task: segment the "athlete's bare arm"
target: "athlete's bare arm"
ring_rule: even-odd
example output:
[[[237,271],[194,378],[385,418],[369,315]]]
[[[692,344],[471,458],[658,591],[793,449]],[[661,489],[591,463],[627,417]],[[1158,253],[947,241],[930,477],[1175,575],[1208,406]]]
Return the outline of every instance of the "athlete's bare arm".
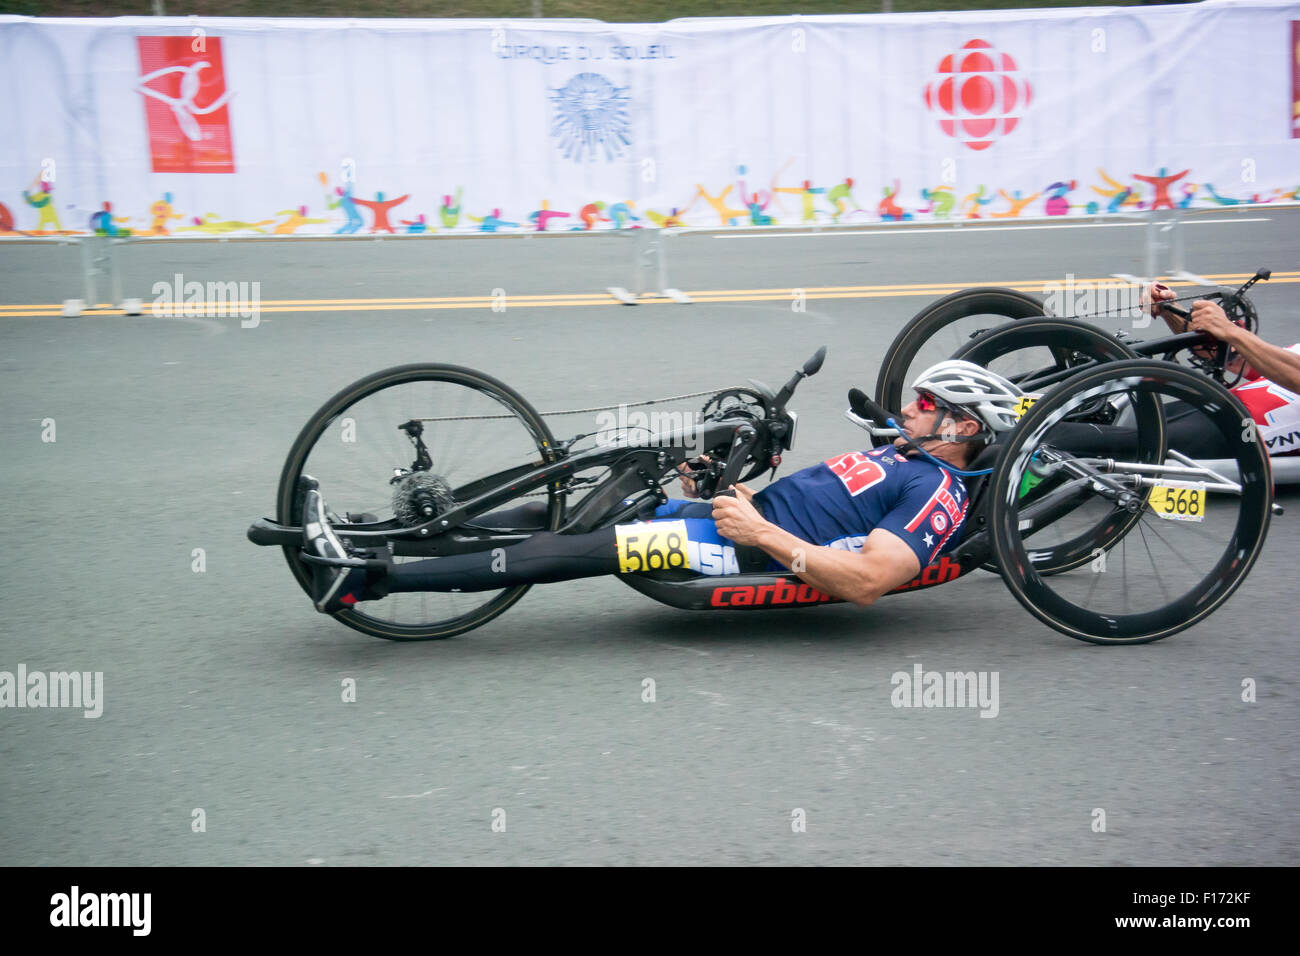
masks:
[[[869,606],[887,592],[914,579],[922,569],[915,553],[905,542],[889,531],[878,528],[869,534],[860,553],[810,544],[764,519],[749,501],[754,492],[742,485],[737,485],[738,496],[715,498],[713,515],[719,534],[739,544],[756,546],[793,571],[802,580],[829,595],[862,606]]]
[[[1191,328],[1208,333],[1230,345],[1262,376],[1294,392],[1300,392],[1300,354],[1269,343],[1247,330],[1230,321],[1220,307],[1206,300],[1198,300],[1193,304]]]
[[[1163,319],[1172,333],[1179,334],[1190,329],[1181,317],[1164,311],[1158,307],[1160,302],[1176,300],[1178,293],[1162,283],[1155,281],[1144,288],[1141,294],[1141,302],[1144,308]],[[1191,350],[1202,359],[1213,359],[1216,349],[1210,346],[1196,346]]]
[[[1228,319],[1222,308],[1209,300],[1196,300],[1192,306],[1190,319],[1185,326],[1182,319],[1163,312],[1160,313],[1171,330],[1176,333],[1188,330],[1203,331],[1231,346],[1248,363],[1247,374],[1252,370],[1294,392],[1300,391],[1300,354],[1271,344]],[[1175,298],[1177,293],[1160,283],[1153,283],[1143,291],[1143,300],[1145,304],[1158,306],[1159,302]]]

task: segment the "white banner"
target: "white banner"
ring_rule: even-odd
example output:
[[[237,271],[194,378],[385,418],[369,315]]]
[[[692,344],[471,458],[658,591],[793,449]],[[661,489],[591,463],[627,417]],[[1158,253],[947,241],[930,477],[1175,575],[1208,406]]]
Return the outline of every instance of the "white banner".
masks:
[[[1073,215],[1125,210],[1300,199],[1300,2],[1216,2],[1192,5],[857,16],[680,20],[654,26],[547,20],[39,19],[0,16],[0,234],[121,233],[180,236],[602,229],[681,224],[705,226]]]

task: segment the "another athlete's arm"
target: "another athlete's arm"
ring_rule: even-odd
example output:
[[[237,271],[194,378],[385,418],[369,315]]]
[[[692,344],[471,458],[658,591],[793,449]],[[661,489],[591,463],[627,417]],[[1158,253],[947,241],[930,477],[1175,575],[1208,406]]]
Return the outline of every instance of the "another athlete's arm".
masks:
[[[749,501],[754,492],[742,485],[736,485],[741,496],[715,498],[713,516],[720,534],[739,544],[756,546],[793,571],[802,580],[829,595],[862,606],[869,606],[887,592],[915,578],[921,569],[920,561],[911,547],[891,532],[879,528],[869,534],[860,553],[810,544],[764,519]]]
[[[1260,374],[1295,390],[1295,386],[1278,379],[1255,363],[1254,358],[1270,349],[1293,357],[1281,360],[1287,367],[1294,366],[1296,370],[1288,374],[1294,382],[1300,374],[1300,357],[1270,345],[1229,320],[1221,308],[1208,300],[1197,300],[1193,305],[1190,318],[1186,322],[1180,317],[1159,309],[1160,302],[1176,300],[1176,293],[1162,283],[1156,282],[1146,286],[1141,295],[1141,302],[1154,314],[1159,314],[1174,334],[1186,331],[1203,331],[1233,346],[1248,364],[1244,371],[1248,378]],[[1215,349],[1209,346],[1196,346],[1191,350],[1202,359],[1214,359]],[[1243,333],[1250,340],[1246,349],[1240,348],[1236,333]],[[1234,360],[1228,363],[1228,370],[1235,373],[1238,369]]]
[[[1193,305],[1190,325],[1193,329],[1206,332],[1230,345],[1261,375],[1294,392],[1300,392],[1300,354],[1268,343],[1253,333],[1230,321],[1220,307],[1207,300],[1197,300]]]

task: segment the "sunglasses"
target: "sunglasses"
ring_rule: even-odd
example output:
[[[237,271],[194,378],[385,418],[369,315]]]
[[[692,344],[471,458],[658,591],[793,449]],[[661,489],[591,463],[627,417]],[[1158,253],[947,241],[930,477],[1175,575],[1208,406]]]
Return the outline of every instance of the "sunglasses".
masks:
[[[918,411],[925,413],[941,410],[955,416],[959,419],[964,419],[970,417],[967,413],[948,404],[943,402],[927,391],[918,390],[916,401]]]

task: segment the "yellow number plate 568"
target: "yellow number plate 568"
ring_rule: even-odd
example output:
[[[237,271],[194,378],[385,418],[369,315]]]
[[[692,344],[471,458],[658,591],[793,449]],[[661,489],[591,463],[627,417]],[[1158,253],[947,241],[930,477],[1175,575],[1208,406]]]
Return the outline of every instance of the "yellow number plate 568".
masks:
[[[1175,487],[1164,485],[1156,485],[1152,489],[1149,499],[1149,506],[1156,515],[1164,519],[1198,522],[1204,520],[1208,499],[1204,484],[1193,487]]]
[[[683,569],[689,566],[688,538],[685,520],[679,520],[621,525],[616,526],[616,539],[620,573],[634,573],[670,569]]]
[[[1020,397],[1014,409],[1015,416],[1017,420],[1025,415],[1028,411],[1038,400],[1038,396],[1032,395],[1025,395]]]

